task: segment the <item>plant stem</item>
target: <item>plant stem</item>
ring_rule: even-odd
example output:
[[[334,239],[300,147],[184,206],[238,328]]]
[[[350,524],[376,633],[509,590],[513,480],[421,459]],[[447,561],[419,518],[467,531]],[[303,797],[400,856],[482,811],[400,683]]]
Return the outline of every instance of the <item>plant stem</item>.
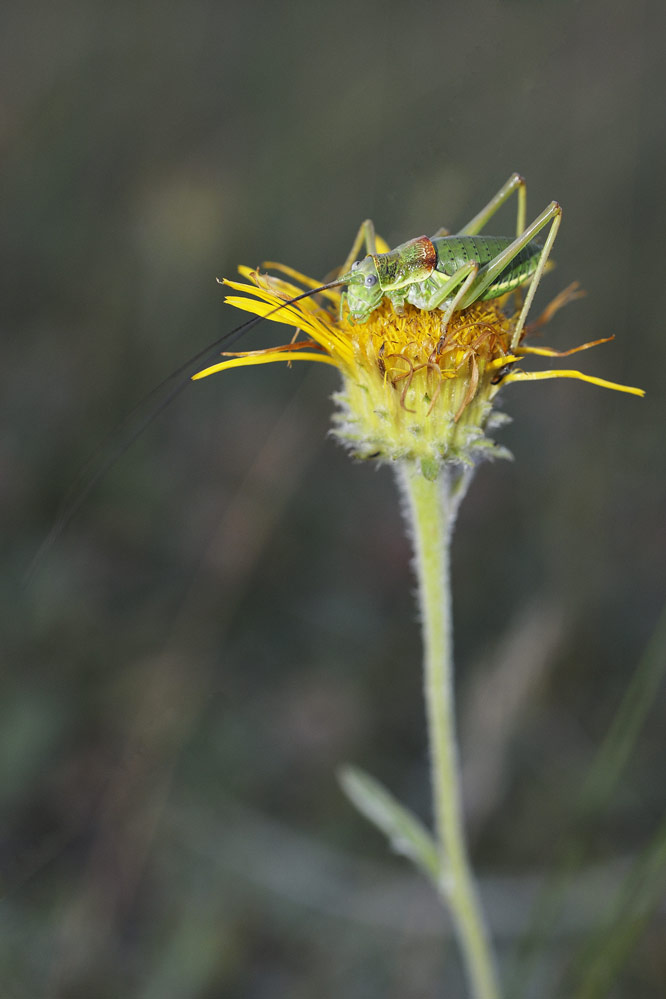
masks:
[[[471,993],[474,999],[499,999],[499,989],[492,951],[467,854],[463,823],[454,708],[450,571],[450,540],[457,510],[472,473],[463,472],[456,480],[445,467],[434,481],[426,478],[418,465],[402,465],[399,477],[406,504],[405,511],[413,541],[424,644],[424,685],[429,740],[436,839],[440,857],[440,869],[437,888],[451,911],[457,937],[463,956]]]

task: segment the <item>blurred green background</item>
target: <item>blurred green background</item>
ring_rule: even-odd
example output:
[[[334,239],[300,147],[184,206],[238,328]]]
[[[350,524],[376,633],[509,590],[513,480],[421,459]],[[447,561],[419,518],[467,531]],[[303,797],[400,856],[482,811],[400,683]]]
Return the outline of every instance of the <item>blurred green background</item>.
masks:
[[[237,323],[214,278],[269,258],[321,276],[343,261],[360,221],[369,215],[391,243],[469,219],[515,169],[527,178],[530,217],[556,197],[566,210],[554,254],[558,266],[540,288],[536,307],[577,278],[589,294],[555,317],[545,342],[561,349],[614,333],[618,339],[574,360],[583,371],[647,389],[645,400],[562,381],[507,387],[501,402],[515,420],[500,436],[517,461],[481,467],[461,514],[454,552],[457,670],[468,818],[474,857],[506,976],[516,976],[511,997],[662,997],[666,975],[662,868],[650,876],[643,918],[622,916],[613,944],[595,943],[615,892],[658,835],[664,808],[663,639],[647,661],[649,709],[631,755],[602,808],[576,808],[579,790],[656,629],[664,598],[664,231],[664,7],[637,2],[303,3],[28,2],[0,13],[1,255],[4,417],[0,461],[4,534],[2,695],[0,701],[3,901],[0,905],[0,993],[7,999],[186,999],[313,997],[424,999],[465,994],[449,924],[419,879],[344,800],[333,772],[351,760],[375,774],[426,819],[429,814],[419,643],[407,549],[391,472],[353,464],[327,436],[336,372],[322,366],[233,371],[188,388],[99,483],[25,585],[23,576],[86,457],[137,401],[183,360]],[[577,856],[556,921],[537,933],[536,954],[517,966],[539,884],[567,850]],[[593,978],[594,954],[622,958],[601,991]],[[275,327],[252,332],[252,346],[276,342]],[[511,232],[509,209],[497,228]]]

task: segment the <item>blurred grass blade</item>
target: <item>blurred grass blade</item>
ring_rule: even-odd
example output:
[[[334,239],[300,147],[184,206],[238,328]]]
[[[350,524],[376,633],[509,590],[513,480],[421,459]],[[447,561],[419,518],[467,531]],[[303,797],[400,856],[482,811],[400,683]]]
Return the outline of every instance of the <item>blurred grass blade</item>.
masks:
[[[543,942],[549,938],[551,929],[558,920],[568,884],[585,861],[586,847],[582,832],[577,834],[576,829],[583,819],[600,816],[607,808],[619,785],[647,717],[666,674],[666,609],[665,605],[648,645],[632,677],[607,733],[589,769],[573,807],[573,829],[564,839],[555,868],[545,884],[535,904],[528,932],[518,949],[508,981],[509,994],[516,999],[526,994],[531,973]]]
[[[432,880],[438,885],[441,874],[440,858],[432,837],[419,820],[393,797],[377,780],[358,768],[347,766],[338,770],[338,778],[342,788],[353,804],[363,815],[386,835],[394,851],[407,857]]]
[[[573,977],[581,983],[578,990],[568,987],[561,994],[568,996],[576,995],[576,999],[604,999],[613,987],[637,940],[655,910],[662,902],[666,888],[666,822],[665,820],[650,844],[636,862],[620,889],[603,925],[593,938],[584,948],[574,967]]]
[[[584,782],[578,807],[581,814],[590,814],[604,807],[613,795],[633,750],[650,709],[655,702],[657,693],[666,673],[666,606],[662,612],[650,642],[632,678],[607,734],[595,758]]]

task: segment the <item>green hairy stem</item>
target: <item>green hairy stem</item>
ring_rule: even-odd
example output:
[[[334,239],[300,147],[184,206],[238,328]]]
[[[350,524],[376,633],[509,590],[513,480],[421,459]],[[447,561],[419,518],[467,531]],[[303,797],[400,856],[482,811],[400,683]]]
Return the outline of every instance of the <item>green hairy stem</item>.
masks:
[[[463,471],[456,479],[445,465],[436,479],[425,478],[417,464],[401,467],[399,478],[405,502],[405,512],[413,541],[424,644],[424,685],[430,752],[436,845],[439,859],[439,872],[435,883],[441,897],[450,910],[464,962],[473,999],[498,999],[500,993],[490,942],[468,858],[464,832],[454,710],[450,573],[450,540],[457,510],[471,475]]]

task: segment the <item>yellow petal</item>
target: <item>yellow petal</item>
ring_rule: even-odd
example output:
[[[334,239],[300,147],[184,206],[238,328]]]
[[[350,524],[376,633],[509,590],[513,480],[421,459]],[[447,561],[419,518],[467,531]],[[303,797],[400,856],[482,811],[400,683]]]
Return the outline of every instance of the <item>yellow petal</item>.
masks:
[[[576,347],[563,351],[559,351],[552,348],[544,348],[530,347],[521,345],[516,352],[522,355],[530,355],[550,357],[565,357],[601,344],[612,341],[615,337],[611,336],[582,344]]]
[[[644,390],[612,382],[574,370],[563,369],[537,372],[516,371],[510,374],[503,380],[503,384],[518,381],[535,381],[556,378],[567,378],[581,380],[601,387],[619,391],[643,397],[646,394]]]
[[[282,361],[288,362],[303,360],[323,363],[338,367],[334,360],[326,354],[305,351],[289,353],[285,351],[279,352],[270,352],[252,353],[231,358],[211,366],[193,375],[191,380],[199,380],[220,371],[234,367],[251,366]]]

